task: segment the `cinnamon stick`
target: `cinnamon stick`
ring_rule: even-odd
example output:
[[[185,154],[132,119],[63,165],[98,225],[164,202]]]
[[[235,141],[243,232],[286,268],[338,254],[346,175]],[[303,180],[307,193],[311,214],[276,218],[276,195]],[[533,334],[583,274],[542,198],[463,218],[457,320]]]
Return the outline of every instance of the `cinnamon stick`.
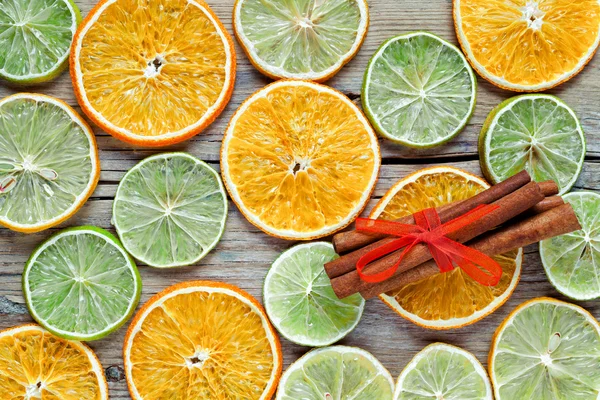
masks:
[[[491,256],[502,254],[547,239],[582,229],[571,204],[562,204],[538,215],[490,233],[467,243],[468,246],[485,254]],[[432,259],[419,266],[371,287],[360,292],[366,300],[385,292],[396,291],[405,286],[440,273],[439,269]]]
[[[437,210],[443,223],[449,221],[462,215],[483,204],[490,204],[517,190],[531,181],[531,177],[527,171],[521,171],[521,172],[469,199],[459,202],[452,203],[438,208]],[[385,237],[385,235],[380,235],[361,232],[354,230],[336,234],[333,238],[332,243],[336,252],[341,255],[355,250],[360,249]],[[406,224],[414,224],[414,220],[412,216],[406,216],[395,221]],[[546,185],[546,188],[551,191],[550,185]],[[334,274],[329,277],[339,276]]]
[[[494,228],[519,215],[544,199],[538,184],[534,182],[530,182],[514,192],[493,203],[500,207],[475,222],[447,236],[451,239],[463,243],[476,237]],[[361,250],[339,258],[337,261],[342,260],[347,264],[343,266],[345,270],[351,270],[347,273],[331,280],[333,290],[339,298],[344,298],[360,291],[364,291],[377,284],[366,282],[360,278],[355,268],[356,263],[360,257],[366,253]],[[426,244],[418,244],[405,256],[395,274],[397,275],[430,260],[432,256]],[[379,273],[392,267],[398,260],[403,250],[399,250],[369,264],[363,271],[367,274]],[[382,242],[395,240],[392,238],[388,238],[370,246],[378,247]],[[357,253],[362,254],[357,258]]]
[[[539,203],[537,204],[528,211],[529,214],[539,214],[562,205],[565,203],[562,197],[558,196],[553,196],[551,197],[547,197]]]
[[[551,180],[547,181],[544,181],[539,183],[542,193],[547,197],[554,196],[559,194],[559,189],[558,185],[555,181]]]

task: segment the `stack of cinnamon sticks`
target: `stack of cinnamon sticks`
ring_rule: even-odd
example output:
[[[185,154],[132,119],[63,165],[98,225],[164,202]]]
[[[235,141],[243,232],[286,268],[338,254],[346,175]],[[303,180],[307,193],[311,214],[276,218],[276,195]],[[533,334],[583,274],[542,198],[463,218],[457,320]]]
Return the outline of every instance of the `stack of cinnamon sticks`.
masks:
[[[495,210],[480,219],[449,235],[450,239],[468,246],[484,254],[491,256],[502,254],[540,241],[582,229],[572,206],[565,203],[561,197],[557,196],[559,189],[554,181],[535,183],[527,172],[524,171],[467,200],[446,205],[437,209],[441,222],[445,223],[461,216],[482,205],[493,204],[498,206]],[[338,233],[333,239],[333,246],[341,257],[325,265],[326,272],[331,279],[332,287],[339,298],[344,298],[359,292],[366,300],[383,293],[397,289],[439,273],[438,269],[426,244],[417,244],[405,256],[392,277],[382,282],[376,283],[367,282],[361,279],[356,269],[356,264],[360,257],[398,238],[356,231]],[[367,264],[363,272],[367,274],[375,274],[388,269],[398,262],[402,249]],[[407,216],[396,221],[405,224],[415,224],[413,216]]]

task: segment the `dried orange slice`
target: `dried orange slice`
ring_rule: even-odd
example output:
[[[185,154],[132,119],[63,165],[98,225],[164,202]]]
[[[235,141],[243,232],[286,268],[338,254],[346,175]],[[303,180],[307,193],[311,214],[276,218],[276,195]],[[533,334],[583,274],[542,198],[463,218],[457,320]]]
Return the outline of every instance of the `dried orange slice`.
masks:
[[[221,167],[224,182],[234,202],[249,221],[268,234],[292,240],[307,240],[325,236],[343,228],[352,222],[365,206],[375,185],[381,161],[376,135],[363,114],[346,96],[328,87],[311,82],[283,80],[267,86],[247,99],[233,116],[224,137],[221,153]]]
[[[135,0],[103,0],[88,14],[75,35],[70,59],[73,84],[78,101],[87,116],[108,133],[124,141],[144,146],[163,146],[183,141],[202,131],[219,115],[231,97],[235,78],[235,54],[232,39],[208,5],[201,0],[165,0],[157,1]]]
[[[522,260],[522,249],[494,257],[504,270],[499,284],[495,288],[481,285],[472,279],[459,268],[447,273],[441,273],[390,293],[379,295],[384,302],[401,316],[425,328],[441,330],[458,328],[472,324],[493,312],[508,300],[517,285],[520,276]],[[437,207],[452,202],[467,199],[488,188],[488,184],[480,178],[457,168],[442,166],[419,170],[400,181],[386,193],[373,210],[370,217],[388,220],[393,220],[416,212],[426,208]]]
[[[501,88],[517,91],[542,91],[558,85],[577,75],[591,59],[596,51],[600,42],[600,1],[593,0],[454,0],[454,18],[458,39],[468,59],[474,68],[482,77]]]
[[[282,371],[282,355],[279,340],[270,324],[262,307],[252,296],[234,286],[222,283],[203,281],[191,281],[172,286],[151,298],[141,309],[132,322],[125,338],[124,349],[125,372],[131,397],[136,400],[169,399],[231,399],[268,400],[274,394]]]
[[[88,347],[80,342],[61,339],[53,335],[37,325],[29,324],[6,329],[0,333],[0,392],[2,399],[19,399],[104,400],[108,400],[108,388],[102,366],[93,351]]]

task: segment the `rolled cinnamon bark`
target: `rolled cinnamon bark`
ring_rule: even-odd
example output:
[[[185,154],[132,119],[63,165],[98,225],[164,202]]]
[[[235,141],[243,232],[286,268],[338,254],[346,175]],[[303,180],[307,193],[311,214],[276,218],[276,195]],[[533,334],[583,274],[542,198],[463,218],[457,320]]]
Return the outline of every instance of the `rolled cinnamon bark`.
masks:
[[[547,197],[542,201],[530,209],[527,213],[531,215],[540,214],[551,209],[561,206],[565,203],[562,197],[558,196],[550,196],[552,197]]]
[[[548,180],[550,181],[544,181],[539,183],[542,193],[547,197],[554,196],[559,194],[559,188],[556,182],[552,180]]]
[[[462,215],[483,204],[489,204],[494,202],[524,186],[532,180],[527,170],[521,172],[469,199],[459,202],[452,203],[438,208],[437,210],[443,223],[449,221]],[[332,243],[336,252],[341,255],[364,247],[381,239],[387,237],[384,235],[380,235],[361,232],[354,230],[336,234],[333,238]],[[406,216],[395,221],[406,224],[414,224],[414,220],[412,216]],[[545,184],[546,191],[552,191],[551,185]],[[334,274],[329,277],[331,278],[338,276]]]
[[[562,204],[538,215],[490,233],[467,243],[468,246],[485,254],[491,256],[502,254],[544,240],[557,236],[580,230],[581,226],[571,204]],[[395,276],[390,279],[360,291],[361,295],[367,300],[382,293],[398,290],[405,286],[440,273],[439,269],[432,259],[414,268]]]
[[[473,223],[447,236],[451,239],[461,243],[468,241],[496,227],[521,214],[541,201],[545,198],[536,182],[530,182],[514,192],[493,203],[500,207]],[[358,292],[365,291],[379,284],[366,282],[362,280],[355,269],[356,263],[367,251],[356,258],[352,257],[358,251],[337,260],[345,259],[344,269],[350,271],[331,280],[333,290],[339,298],[344,298]],[[396,276],[433,258],[426,244],[418,244],[405,256],[395,274]],[[398,260],[403,250],[401,249],[377,260],[366,266],[364,270],[365,274],[375,274],[391,268]],[[377,242],[392,241],[396,239],[390,238]],[[377,243],[367,247],[378,247]]]

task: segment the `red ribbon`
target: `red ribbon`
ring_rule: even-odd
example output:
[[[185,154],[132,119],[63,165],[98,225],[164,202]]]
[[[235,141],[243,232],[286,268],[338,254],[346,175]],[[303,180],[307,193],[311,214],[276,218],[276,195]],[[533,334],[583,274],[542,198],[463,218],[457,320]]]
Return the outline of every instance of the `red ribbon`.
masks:
[[[399,267],[405,255],[416,245],[420,243],[426,243],[437,265],[442,273],[453,270],[453,263],[459,266],[466,274],[479,283],[486,286],[496,286],[500,281],[502,274],[502,267],[490,257],[476,250],[449,239],[447,235],[475,222],[484,216],[497,209],[498,205],[482,205],[467,213],[442,225],[437,211],[433,208],[427,209],[413,214],[416,225],[403,224],[398,222],[360,218],[356,222],[356,230],[395,236],[399,238],[367,253],[358,260],[356,267],[358,274],[363,281],[371,283],[379,283],[392,277]],[[371,275],[363,273],[364,268],[370,263],[402,248],[404,248],[397,262],[391,267],[381,272]]]

